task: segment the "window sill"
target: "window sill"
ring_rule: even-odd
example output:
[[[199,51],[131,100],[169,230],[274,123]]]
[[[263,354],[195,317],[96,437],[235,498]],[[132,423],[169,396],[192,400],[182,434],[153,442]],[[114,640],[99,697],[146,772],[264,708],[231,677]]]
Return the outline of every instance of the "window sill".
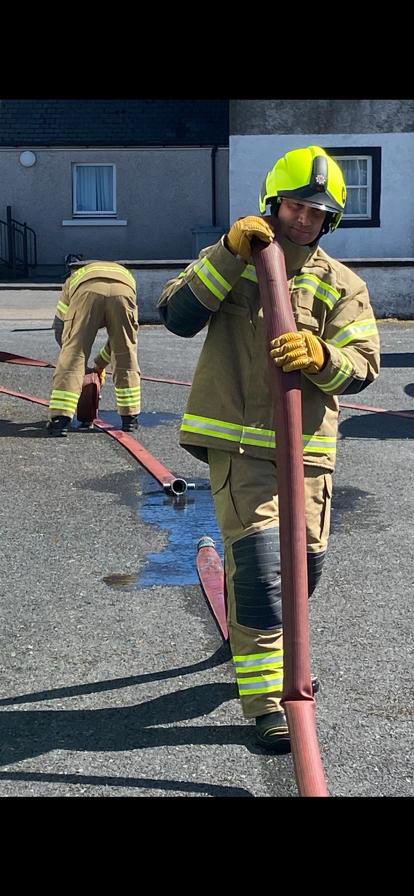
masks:
[[[72,218],[74,219],[62,220],[62,226],[127,226],[127,220],[123,220],[111,218]]]

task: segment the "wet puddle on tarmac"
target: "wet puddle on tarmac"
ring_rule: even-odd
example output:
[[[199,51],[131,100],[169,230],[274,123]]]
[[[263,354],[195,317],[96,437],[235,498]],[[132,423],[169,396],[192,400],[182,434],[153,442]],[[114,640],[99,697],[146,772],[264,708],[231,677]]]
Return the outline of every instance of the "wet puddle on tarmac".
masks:
[[[141,412],[139,416],[139,427],[136,433],[139,440],[139,429],[144,428],[146,429],[151,427],[168,424],[176,422],[181,422],[182,418],[182,414],[160,411],[152,412]],[[121,429],[121,418],[115,410],[99,410],[98,415],[103,421],[117,429]]]
[[[192,479],[196,487],[177,497],[166,494],[143,469],[137,487],[136,507],[140,520],[168,535],[168,543],[158,552],[150,552],[138,561],[137,573],[113,573],[102,578],[107,585],[118,590],[128,590],[156,585],[193,585],[199,583],[196,567],[197,543],[202,536],[209,535],[214,541],[219,555],[223,560],[223,545],[215,517],[214,506],[209,481],[204,479]]]
[[[168,496],[162,487],[141,467],[134,494],[128,494],[127,503],[135,508],[139,519],[168,536],[167,544],[157,552],[148,552],[137,561],[137,570],[133,573],[116,572],[102,578],[109,587],[119,590],[128,590],[160,585],[193,585],[199,583],[196,567],[197,543],[202,536],[207,535],[213,539],[218,553],[223,561],[223,544],[216,520],[209,479],[190,479],[195,485],[195,489],[189,489],[183,496]],[[343,527],[349,514],[353,526],[358,525],[358,519],[354,514],[362,511],[362,520],[365,516],[364,511],[368,494],[358,489],[336,488],[334,494],[331,534]],[[140,414],[140,426],[155,426],[181,419],[181,415],[164,412]],[[100,417],[118,428],[121,422],[115,411],[103,411]]]
[[[166,495],[161,486],[141,467],[135,493],[129,497],[128,504],[135,507],[140,520],[151,525],[168,536],[168,543],[159,552],[147,553],[138,560],[138,570],[134,573],[113,573],[104,577],[103,581],[110,587],[119,590],[128,590],[156,585],[193,585],[199,583],[196,567],[197,543],[202,536],[209,535],[214,541],[219,555],[223,560],[223,546],[215,516],[213,500],[208,479],[189,479],[195,486],[181,496]],[[137,434],[138,441],[140,429],[179,422],[183,418],[180,413],[158,412],[140,412]],[[101,410],[99,417],[116,428],[120,428],[120,418],[115,410]]]
[[[194,479],[195,489],[188,490],[185,495],[179,497],[167,496],[148,474],[142,471],[142,477],[137,485],[137,494],[135,506],[140,519],[168,535],[168,543],[160,551],[148,553],[138,561],[136,573],[115,573],[105,576],[103,580],[108,586],[117,590],[131,590],[157,585],[194,585],[199,583],[196,567],[197,544],[202,535],[208,535],[214,540],[217,551],[223,562],[223,544],[216,520],[209,481],[202,479]],[[355,504],[366,495],[358,490],[338,489],[338,505],[333,514],[331,535],[346,526],[349,513],[352,527],[358,526]],[[140,483],[144,484],[144,489],[140,492]]]

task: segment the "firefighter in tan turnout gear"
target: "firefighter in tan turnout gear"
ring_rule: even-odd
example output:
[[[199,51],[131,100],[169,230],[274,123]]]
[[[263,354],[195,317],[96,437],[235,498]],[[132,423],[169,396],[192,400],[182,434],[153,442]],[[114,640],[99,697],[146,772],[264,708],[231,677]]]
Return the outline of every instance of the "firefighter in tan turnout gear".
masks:
[[[278,221],[278,238],[284,252],[292,307],[298,332],[284,334],[272,342],[270,357],[284,371],[301,370],[308,579],[310,596],[320,579],[328,542],[338,422],[338,396],[361,391],[374,381],[379,371],[379,335],[365,282],[319,247],[320,237],[338,226],[346,203],[346,187],[340,167],[321,147],[313,146],[288,152],[266,176],[260,198],[261,216],[248,216],[235,222],[225,237],[200,253],[200,258],[164,287],[158,309],[169,331],[190,338],[208,324],[208,330],[198,363],[181,428],[180,444],[198,458],[208,462],[217,516],[224,542],[230,642],[244,717],[256,720],[255,737],[263,747],[283,753],[290,749],[286,718],[280,704],[283,681],[283,645],[278,517],[278,474],[275,461],[275,439],[268,355],[256,270],[252,262],[250,242],[253,237],[270,243],[274,235],[273,227]]]
[[[49,403],[49,434],[53,436],[66,436],[70,422],[75,414],[89,357],[98,329],[106,327],[109,339],[94,360],[94,369],[100,376],[111,360],[117,407],[122,419],[122,430],[129,432],[136,428],[140,406],[140,373],[137,357],[138,315],[136,299],[136,284],[133,275],[123,266],[115,262],[93,261],[74,271],[66,280],[57,306],[54,326],[56,339],[62,347],[53,379],[53,387]]]

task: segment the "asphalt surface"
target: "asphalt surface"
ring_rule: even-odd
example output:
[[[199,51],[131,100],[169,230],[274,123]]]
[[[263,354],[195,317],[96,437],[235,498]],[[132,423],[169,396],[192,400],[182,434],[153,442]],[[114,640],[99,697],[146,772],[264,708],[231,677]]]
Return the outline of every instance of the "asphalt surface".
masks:
[[[46,408],[0,394],[0,458],[2,525],[0,563],[1,627],[0,796],[295,797],[297,792],[291,756],[271,757],[254,744],[252,725],[244,720],[237,697],[231,662],[198,584],[195,568],[196,543],[203,534],[217,536],[206,467],[178,446],[178,430],[188,391],[185,387],[143,382],[143,414],[137,438],[164,464],[197,485],[180,506],[162,493],[158,485],[123,448],[102,432],[71,433],[65,441],[45,436]],[[330,793],[334,796],[414,796],[413,673],[413,531],[414,499],[412,487],[414,419],[343,409],[334,490],[332,535],[323,577],[311,602],[312,666],[322,684],[317,699],[318,735]],[[397,410],[414,409],[414,324],[381,322],[383,369],[377,383],[349,401]],[[51,330],[51,310],[7,304],[0,295],[0,350],[56,361],[57,349]],[[161,327],[149,326],[140,329],[139,358],[144,375],[190,380],[204,336],[182,341]],[[0,385],[48,399],[51,382],[51,370],[0,364]],[[104,387],[100,414],[113,423],[116,419],[113,385],[109,379]]]

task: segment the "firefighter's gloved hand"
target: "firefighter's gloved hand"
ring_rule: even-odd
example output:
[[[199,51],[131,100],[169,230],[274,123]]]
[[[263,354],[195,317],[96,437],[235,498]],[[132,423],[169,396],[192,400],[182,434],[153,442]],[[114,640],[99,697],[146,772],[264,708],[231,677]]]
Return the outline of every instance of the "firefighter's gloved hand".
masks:
[[[262,218],[258,216],[247,216],[247,217],[237,220],[232,226],[226,237],[228,246],[233,253],[240,256],[248,264],[251,260],[251,239],[257,238],[268,244],[274,240],[274,232],[268,223]]]
[[[93,372],[97,373],[99,377],[101,386],[103,386],[106,380],[106,372],[105,368],[99,368],[96,364],[93,369]]]
[[[271,342],[272,349],[270,353],[271,357],[277,366],[282,367],[284,372],[290,372],[299,370],[303,370],[309,373],[317,373],[324,367],[327,360],[327,352],[324,346],[323,340],[308,331],[299,331],[297,332],[290,332],[282,335]]]

